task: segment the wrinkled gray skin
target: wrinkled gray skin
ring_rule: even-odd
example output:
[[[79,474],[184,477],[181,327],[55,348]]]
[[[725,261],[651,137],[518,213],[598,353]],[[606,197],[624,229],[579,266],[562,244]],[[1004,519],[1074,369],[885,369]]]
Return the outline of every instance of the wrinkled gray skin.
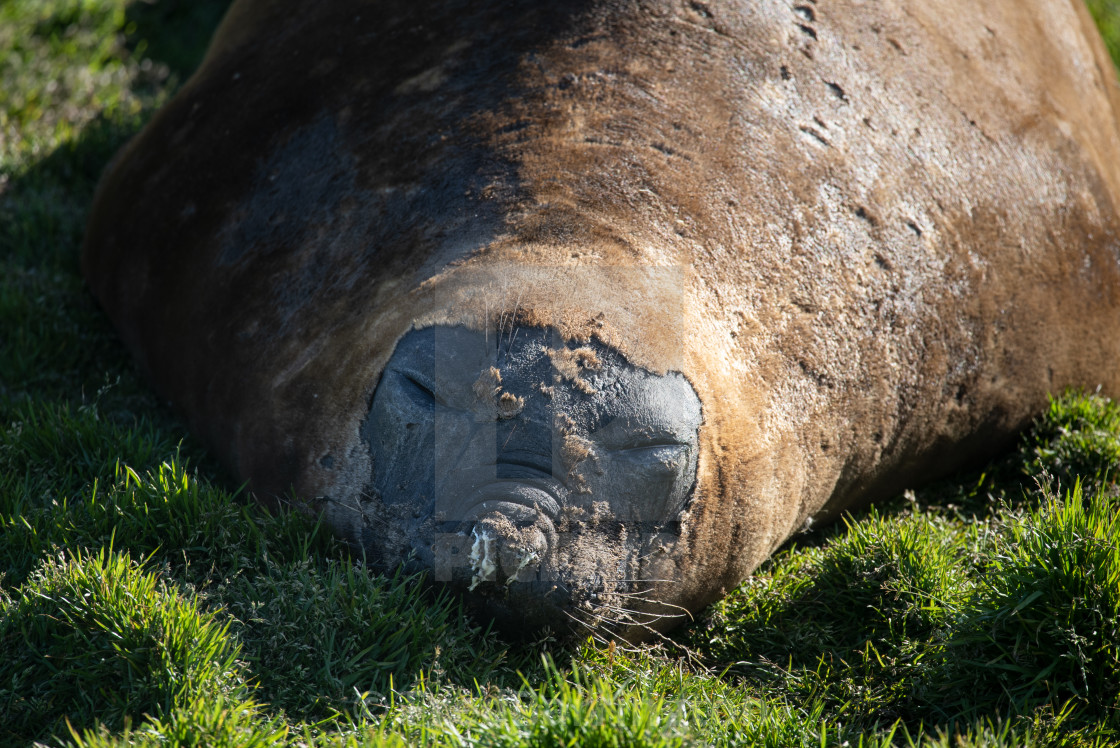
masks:
[[[484,612],[498,621],[533,627],[564,622],[563,612],[595,602],[596,590],[614,592],[617,580],[580,578],[580,567],[556,556],[561,535],[585,530],[578,518],[609,516],[613,534],[635,537],[676,529],[673,521],[687,502],[695,481],[701,413],[699,398],[685,378],[675,371],[658,377],[628,363],[621,355],[600,343],[566,344],[553,330],[518,326],[499,336],[456,327],[431,327],[409,332],[397,346],[377,386],[370,414],[360,433],[372,452],[374,496],[404,521],[414,565],[435,570],[436,579],[472,590]],[[365,529],[362,543],[377,550],[384,542],[376,526]]]

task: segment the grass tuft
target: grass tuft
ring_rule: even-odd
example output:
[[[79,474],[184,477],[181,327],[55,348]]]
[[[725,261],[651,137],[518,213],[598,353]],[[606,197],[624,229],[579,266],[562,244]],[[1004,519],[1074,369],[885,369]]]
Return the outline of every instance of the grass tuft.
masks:
[[[1100,395],[1072,391],[1050,399],[1047,411],[1039,417],[1021,449],[1026,474],[1040,476],[1057,490],[1062,486],[1071,487],[1079,480],[1096,487],[1108,483],[1120,461],[1120,405]]]
[[[1018,712],[1043,704],[1058,709],[1071,700],[1084,706],[1084,713],[1114,719],[1120,715],[1120,516],[1114,503],[1101,492],[1084,497],[1079,483],[1063,499],[1047,493],[1041,505],[1022,517],[1007,518],[993,539],[993,546],[978,580],[976,590],[961,611],[959,629],[952,646],[955,663],[965,671],[960,684],[997,696],[997,705],[1011,704]]]
[[[237,620],[235,631],[244,648],[244,655],[258,675],[263,697],[295,718],[314,721],[328,718],[357,719],[368,704],[384,704],[393,690],[409,687],[415,680],[444,680],[466,684],[494,678],[505,655],[505,646],[466,619],[459,604],[445,595],[427,596],[418,577],[380,577],[350,563],[302,562],[274,566],[259,575],[240,575],[216,590],[212,598]]]
[[[801,699],[819,698],[870,719],[912,716],[929,711],[912,703],[921,699],[919,685],[930,660],[939,654],[946,628],[970,583],[962,573],[965,534],[937,516],[881,517],[874,508],[859,522],[848,520],[848,531],[822,547],[790,548],[767,564],[735,592],[713,607],[715,615],[707,620],[691,643],[699,652],[758,685],[797,695]]]
[[[0,704],[4,705],[5,721],[0,733],[8,740],[40,739],[68,734],[69,726],[102,725],[118,730],[152,716],[158,718],[171,714],[202,693],[231,703],[245,700],[251,693],[237,660],[238,646],[228,637],[228,625],[199,610],[196,600],[185,598],[153,574],[144,572],[126,555],[102,549],[98,554],[50,557],[38,567],[14,597],[3,599],[3,616],[0,620],[0,650],[6,653],[0,664]]]
[[[687,707],[680,703],[670,705],[660,696],[618,687],[609,680],[594,676],[584,676],[578,669],[566,675],[550,665],[545,683],[537,688],[530,687],[526,698],[509,701],[505,707],[484,715],[466,728],[477,733],[479,741],[497,748],[531,745],[536,746],[586,746],[590,748],[669,748],[683,745],[688,723]]]
[[[33,495],[21,494],[17,485],[4,496],[7,500],[0,508],[0,562],[7,586],[20,583],[29,571],[28,565],[58,548],[97,550],[113,542],[118,549],[169,567],[192,584],[205,585],[216,568],[228,574],[247,569],[266,570],[276,563],[305,558],[311,549],[330,552],[331,542],[326,533],[299,514],[288,512],[270,516],[236,501],[234,495],[188,473],[174,458],[142,474],[118,463],[112,467],[112,478],[102,485],[97,478],[77,500],[62,494],[46,502]]]

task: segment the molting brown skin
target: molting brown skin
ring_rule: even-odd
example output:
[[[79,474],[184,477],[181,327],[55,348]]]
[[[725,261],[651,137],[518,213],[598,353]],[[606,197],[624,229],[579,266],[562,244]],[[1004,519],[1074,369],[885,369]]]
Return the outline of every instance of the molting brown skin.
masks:
[[[801,526],[990,455],[1042,408],[1047,392],[1078,384],[1120,395],[1120,96],[1112,67],[1085,8],[1071,0],[715,2],[332,2],[292,7],[274,0],[239,0],[230,10],[201,69],[106,170],[91,217],[82,261],[89,284],[154,383],[262,501],[289,493],[314,501],[341,535],[357,538],[362,517],[385,521],[369,492],[371,453],[359,435],[381,372],[402,335],[431,325],[495,330],[507,321],[555,330],[573,345],[596,340],[651,373],[681,372],[704,410],[695,487],[676,535],[640,566],[649,598],[694,611],[737,583]],[[408,545],[385,530],[385,555]]]

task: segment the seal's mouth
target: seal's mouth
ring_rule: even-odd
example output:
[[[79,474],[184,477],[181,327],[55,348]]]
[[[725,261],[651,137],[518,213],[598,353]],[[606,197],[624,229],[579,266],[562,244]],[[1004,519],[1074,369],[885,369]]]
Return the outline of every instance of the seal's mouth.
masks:
[[[554,521],[548,513],[538,508],[542,502],[533,505],[520,500],[510,501],[495,497],[481,501],[473,506],[467,513],[464,523],[472,526],[484,517],[491,514],[501,514],[515,524],[520,526],[541,523],[554,527]],[[521,500],[526,492],[522,492],[517,498]]]

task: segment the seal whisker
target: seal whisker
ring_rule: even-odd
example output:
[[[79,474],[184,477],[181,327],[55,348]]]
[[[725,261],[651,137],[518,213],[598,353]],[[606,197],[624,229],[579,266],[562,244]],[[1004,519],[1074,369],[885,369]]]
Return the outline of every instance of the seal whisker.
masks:
[[[483,322],[484,338],[484,345],[488,351],[488,341],[491,317],[490,303],[489,298],[486,298],[484,304],[484,318]]]
[[[605,645],[609,645],[609,640],[605,638],[599,628],[584,620],[570,611],[565,609],[563,612],[572,622],[585,629],[591,638],[598,643]]]
[[[627,615],[638,616],[646,616],[654,620],[658,620],[681,617],[681,614],[656,613],[649,611],[644,611],[609,605],[605,604],[600,604],[604,609],[613,611]]]
[[[654,598],[638,598],[635,596],[626,595],[628,596],[619,595],[622,596],[640,600],[641,602],[650,603],[679,611],[681,612],[673,615],[683,615],[688,616],[690,620],[694,620],[691,612],[685,607],[672,603]]]
[[[645,590],[629,591],[617,590],[612,593],[619,596],[638,599],[646,599],[644,596],[651,594],[655,591],[653,587]]]

